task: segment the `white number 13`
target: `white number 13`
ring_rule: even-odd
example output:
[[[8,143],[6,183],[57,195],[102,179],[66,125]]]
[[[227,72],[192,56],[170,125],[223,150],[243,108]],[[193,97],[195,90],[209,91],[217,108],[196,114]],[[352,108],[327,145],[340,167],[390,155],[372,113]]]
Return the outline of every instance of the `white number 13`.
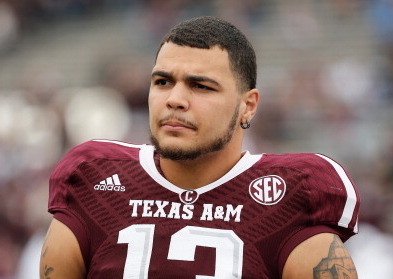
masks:
[[[243,241],[231,230],[225,230],[208,228],[191,226],[187,226],[172,235],[168,255],[168,260],[194,261],[196,246],[216,248],[216,261],[215,276],[210,276],[196,275],[196,279],[211,279],[215,278],[228,279],[240,279],[242,276],[243,252]],[[147,279],[150,261],[153,245],[153,240],[155,225],[151,224],[136,224],[119,231],[118,244],[128,244],[127,256],[124,270],[123,279]]]

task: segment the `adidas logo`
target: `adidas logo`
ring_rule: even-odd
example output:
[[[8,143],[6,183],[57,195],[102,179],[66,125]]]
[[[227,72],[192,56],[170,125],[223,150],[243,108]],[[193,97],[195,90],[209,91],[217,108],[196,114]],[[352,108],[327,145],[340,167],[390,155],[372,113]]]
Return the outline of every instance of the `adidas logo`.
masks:
[[[107,191],[117,191],[124,192],[125,190],[125,186],[122,186],[120,182],[118,174],[115,174],[111,176],[102,181],[94,186],[94,190]]]

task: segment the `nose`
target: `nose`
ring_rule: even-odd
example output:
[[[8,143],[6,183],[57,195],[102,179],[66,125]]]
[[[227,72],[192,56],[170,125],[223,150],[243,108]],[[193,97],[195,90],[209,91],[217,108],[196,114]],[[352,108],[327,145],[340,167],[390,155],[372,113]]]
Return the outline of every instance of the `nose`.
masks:
[[[168,96],[166,103],[167,108],[173,110],[178,110],[187,111],[189,107],[189,97],[188,95],[186,86],[182,86],[181,84],[176,84],[171,90]]]

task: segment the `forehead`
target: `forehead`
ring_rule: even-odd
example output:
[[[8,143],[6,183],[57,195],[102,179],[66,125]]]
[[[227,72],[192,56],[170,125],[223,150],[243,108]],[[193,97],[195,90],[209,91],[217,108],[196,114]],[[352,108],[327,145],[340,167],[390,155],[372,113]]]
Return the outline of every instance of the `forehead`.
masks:
[[[156,63],[152,71],[162,70],[170,73],[174,75],[188,74],[205,75],[217,79],[233,79],[234,77],[230,68],[229,57],[227,51],[215,46],[209,49],[203,49],[177,45],[170,42],[164,44],[157,55]]]

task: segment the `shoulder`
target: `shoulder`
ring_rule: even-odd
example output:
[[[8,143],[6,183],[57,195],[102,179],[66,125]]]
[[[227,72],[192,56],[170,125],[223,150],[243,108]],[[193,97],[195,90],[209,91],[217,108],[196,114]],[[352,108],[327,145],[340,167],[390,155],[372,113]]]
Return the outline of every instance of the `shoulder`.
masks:
[[[295,153],[291,154],[274,155],[266,153],[258,163],[259,168],[268,168],[270,174],[278,175],[286,181],[288,187],[295,190],[296,193],[303,193],[302,196],[307,202],[307,208],[309,216],[316,222],[323,221],[324,224],[337,225],[347,228],[351,228],[355,232],[357,232],[357,218],[360,202],[360,197],[356,185],[342,165],[329,157],[325,155],[316,153]]]
[[[292,168],[307,173],[315,169],[323,170],[333,168],[340,166],[336,161],[327,156],[323,154],[317,153],[287,153],[285,154],[264,154],[260,162],[262,164],[267,164],[273,167],[279,167]]]
[[[103,140],[92,140],[76,146],[69,150],[59,162],[53,171],[51,177],[65,176],[69,175],[82,164],[92,162],[98,159],[116,160],[129,159],[127,160],[133,159],[138,160],[139,155],[139,151],[144,145],[138,145],[119,141]]]
[[[310,179],[323,179],[326,181],[348,184],[353,184],[346,169],[337,161],[323,154],[317,153],[288,153],[286,154],[264,154],[262,158],[258,163],[259,167],[267,168],[276,168],[285,170],[290,173],[297,172]]]
[[[49,183],[49,208],[64,208],[69,201],[71,188],[74,188],[76,181],[76,177],[81,177],[89,173],[98,168],[103,162],[116,161],[138,162],[140,149],[147,145],[138,145],[119,141],[101,140],[93,140],[81,144],[74,147],[68,151],[55,167],[50,176]]]
[[[76,146],[69,151],[64,158],[73,157],[73,159],[84,160],[84,161],[93,160],[97,158],[127,158],[131,156],[134,157],[138,154],[139,150],[146,145],[141,145],[124,142],[120,141],[108,140],[92,140]]]
[[[336,191],[345,193],[345,195],[356,196],[358,195],[355,184],[345,168],[335,160],[323,154],[315,153],[294,153],[290,154],[281,154],[283,155],[266,154],[259,163],[261,167],[277,168],[284,170],[280,173],[287,173],[291,175],[295,173],[300,174],[304,185],[311,190],[316,189],[319,191],[336,192]]]
[[[84,166],[98,164],[104,160],[107,161],[118,161],[127,160],[128,162],[132,161],[139,162],[139,150],[147,145],[140,145],[117,141],[103,140],[93,140],[81,144],[74,147],[68,151],[55,167],[50,176],[49,182],[50,186],[50,192],[52,192],[56,189],[65,188],[60,185],[65,185],[77,170],[82,168]]]

